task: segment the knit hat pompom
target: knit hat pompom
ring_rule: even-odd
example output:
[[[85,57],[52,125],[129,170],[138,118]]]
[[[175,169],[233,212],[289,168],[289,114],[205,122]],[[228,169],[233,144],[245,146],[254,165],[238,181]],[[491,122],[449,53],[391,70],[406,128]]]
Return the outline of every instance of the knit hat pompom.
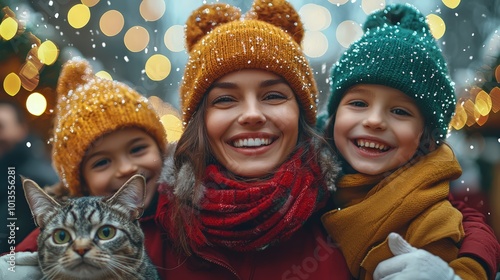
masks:
[[[400,28],[408,29],[420,32],[426,31],[430,28],[426,23],[426,18],[419,12],[415,9],[408,8],[407,6],[389,6],[385,9],[379,10],[370,15],[362,26],[365,31],[372,28],[390,26],[397,26]]]
[[[241,10],[228,4],[217,3],[212,5],[206,4],[197,9],[191,14],[186,23],[185,35],[186,39],[186,47],[188,51],[191,51],[194,45],[204,36],[217,26],[225,23],[239,19],[241,16]]]
[[[254,19],[267,22],[280,27],[288,33],[299,44],[301,44],[304,34],[303,25],[298,14],[291,4],[284,0],[273,1],[271,0],[255,0],[251,8],[246,15],[246,19]]]
[[[61,71],[58,82],[56,91],[65,95],[66,95],[74,90],[78,87],[86,83],[93,76],[92,71],[90,66],[87,61],[77,57],[67,62],[64,67],[65,71]]]
[[[365,33],[344,52],[332,69],[330,78],[330,86],[331,92],[327,106],[328,118],[335,114],[338,106],[345,92],[351,87],[357,84],[374,84],[388,86],[399,90],[414,100],[425,119],[425,125],[435,140],[440,141],[446,137],[451,119],[453,115],[456,101],[454,85],[449,76],[447,65],[440,49],[428,26],[425,16],[413,6],[409,4],[393,4],[386,7],[369,15],[364,25]]]
[[[186,22],[186,42],[189,55],[179,92],[184,125],[188,124],[210,86],[218,79],[229,73],[245,69],[260,69],[274,73],[284,78],[293,90],[308,123],[314,125],[316,121],[317,105],[317,89],[312,70],[301,48],[300,44],[304,34],[303,26],[297,13],[293,6],[284,0],[255,0],[250,10],[244,15],[240,15],[240,9],[226,4],[207,4],[194,11]]]
[[[53,135],[51,139],[52,145],[52,161],[62,183],[69,191],[71,196],[80,196],[84,194],[82,186],[81,167],[83,160],[91,145],[104,136],[119,129],[132,127],[142,129],[154,139],[162,153],[165,154],[167,142],[165,129],[154,109],[147,99],[125,84],[101,78],[94,75],[88,62],[79,58],[75,58],[66,62],[63,66],[59,77],[57,89],[58,97]]]

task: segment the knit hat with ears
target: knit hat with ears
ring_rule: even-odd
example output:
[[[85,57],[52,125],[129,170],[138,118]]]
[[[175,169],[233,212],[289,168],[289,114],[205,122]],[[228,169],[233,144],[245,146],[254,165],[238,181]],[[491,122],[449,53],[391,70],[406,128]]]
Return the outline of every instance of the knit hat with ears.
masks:
[[[213,82],[231,72],[244,69],[261,69],[273,72],[285,79],[294,91],[308,123],[314,125],[316,120],[317,89],[312,70],[301,49],[300,44],[304,34],[304,29],[297,12],[289,3],[283,0],[256,0],[248,13],[242,16],[239,8],[226,4],[205,4],[193,12],[186,22],[186,47],[189,53],[189,58],[185,71],[180,89],[180,96],[184,125],[188,123],[203,97]]]
[[[424,15],[411,5],[407,4],[394,4],[369,15],[363,27],[365,31],[364,35],[347,49],[331,70],[331,94],[328,104],[328,116],[335,114],[340,101],[346,90],[352,86],[360,83],[385,85],[400,90],[415,100],[426,121],[426,125],[436,140],[443,140],[447,133],[449,123],[454,112],[456,100],[454,86],[448,75],[448,69],[444,58],[431,32]]]
[[[137,127],[142,129],[154,138],[161,152],[165,154],[166,144],[166,132],[154,110],[146,98],[122,83],[101,78],[93,75],[91,68],[87,61],[77,58],[64,63],[57,85],[58,100],[53,139],[51,139],[53,147],[52,160],[62,182],[70,191],[70,196],[82,196],[82,189],[80,183],[80,176],[81,164],[86,152],[94,141],[106,134],[125,127]]]

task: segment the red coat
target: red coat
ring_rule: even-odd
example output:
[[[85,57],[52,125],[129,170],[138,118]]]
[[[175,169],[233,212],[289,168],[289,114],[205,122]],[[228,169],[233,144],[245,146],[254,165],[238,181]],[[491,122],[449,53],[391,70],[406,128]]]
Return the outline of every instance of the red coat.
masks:
[[[146,250],[155,265],[162,279],[239,279],[230,271],[235,271],[243,279],[286,279],[290,280],[309,279],[348,279],[349,272],[339,251],[327,242],[322,230],[318,227],[305,227],[294,235],[289,241],[261,252],[239,253],[203,252],[208,261],[192,257],[188,259],[176,255],[168,244],[163,240],[160,232],[154,222],[153,216],[141,219],[141,225],[146,237]],[[486,223],[483,215],[460,201],[454,201],[450,195],[451,203],[463,213],[463,226],[466,235],[458,256],[473,256],[487,265],[487,273],[493,280],[500,260],[500,246],[492,230]],[[36,239],[39,233],[39,229],[37,229],[16,246],[16,251],[37,251]]]

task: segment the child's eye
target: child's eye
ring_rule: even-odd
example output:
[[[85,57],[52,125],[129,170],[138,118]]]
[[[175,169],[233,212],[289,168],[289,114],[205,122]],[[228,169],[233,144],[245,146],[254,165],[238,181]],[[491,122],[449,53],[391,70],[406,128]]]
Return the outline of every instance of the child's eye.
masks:
[[[361,101],[352,101],[348,103],[350,105],[356,107],[367,107],[367,104],[365,102]]]
[[[130,152],[133,154],[139,153],[140,152],[144,150],[149,146],[145,145],[141,145],[139,146],[133,147]]]
[[[106,158],[102,159],[96,161],[92,164],[92,168],[94,169],[97,168],[101,168],[105,166],[110,163],[110,160]]]
[[[406,110],[399,108],[395,109],[394,109],[391,111],[395,114],[405,116],[411,116],[411,113]]]

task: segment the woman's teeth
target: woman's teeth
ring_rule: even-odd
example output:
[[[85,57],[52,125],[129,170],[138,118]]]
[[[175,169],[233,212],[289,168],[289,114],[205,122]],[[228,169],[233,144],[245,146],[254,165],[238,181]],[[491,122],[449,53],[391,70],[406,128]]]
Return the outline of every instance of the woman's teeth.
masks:
[[[233,142],[233,146],[238,148],[245,147],[258,147],[268,145],[272,142],[271,139],[261,138],[249,138],[247,139],[240,139]]]

